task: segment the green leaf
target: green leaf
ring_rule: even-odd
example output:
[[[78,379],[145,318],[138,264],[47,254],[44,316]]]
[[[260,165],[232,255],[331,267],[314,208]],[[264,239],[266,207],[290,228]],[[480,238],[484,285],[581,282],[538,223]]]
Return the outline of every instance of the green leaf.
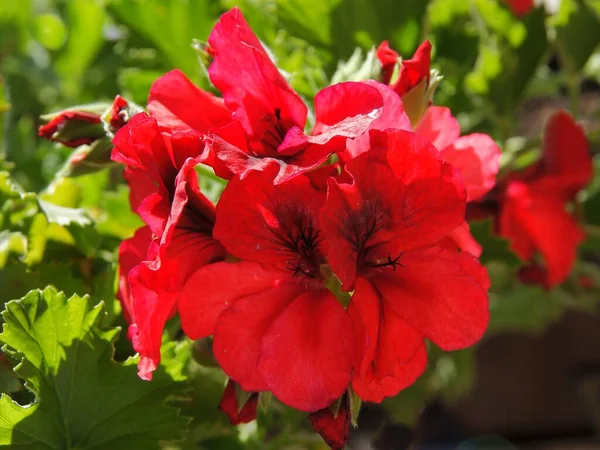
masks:
[[[33,32],[36,39],[45,47],[50,50],[56,50],[62,47],[66,39],[67,31],[61,19],[55,15],[51,14],[43,14],[35,18]]]
[[[516,105],[518,105],[527,86],[532,79],[539,65],[545,56],[548,44],[544,19],[545,17],[543,8],[537,8],[527,15],[523,22],[526,31],[524,39],[517,39],[513,42],[504,41],[501,50],[500,58],[503,65],[497,76],[490,81],[489,97],[491,101],[490,106],[495,107],[503,114],[512,114]],[[520,45],[514,45],[517,41]]]
[[[499,332],[522,331],[537,334],[541,333],[551,324],[560,319],[565,309],[564,299],[565,293],[558,288],[548,291],[539,286],[522,284],[514,281],[509,287],[499,292],[490,292],[490,320],[486,337]]]
[[[162,0],[118,0],[111,3],[109,7],[118,20],[125,24],[158,49],[166,59],[170,68],[179,68],[195,81],[203,81],[203,75],[195,53],[192,47],[193,38],[206,39],[212,27],[216,21],[216,12],[213,3],[206,0],[179,0],[166,3]]]
[[[13,255],[24,256],[26,252],[27,245],[27,241],[24,235],[19,232],[10,232],[5,230],[0,232],[0,269],[4,268],[11,254]]]
[[[5,322],[0,339],[5,345],[2,349],[12,357],[21,361],[15,370],[19,376],[26,380],[26,387],[37,396],[33,404],[22,407],[5,394],[0,399],[0,445],[28,449],[66,449],[70,450],[126,448],[130,450],[160,448],[158,441],[177,439],[186,422],[175,409],[164,403],[168,397],[182,389],[181,361],[175,361],[170,370],[158,370],[152,383],[142,382],[136,375],[135,361],[130,359],[121,365],[112,360],[113,346],[120,330],[115,328],[103,331],[99,326],[104,312],[102,305],[92,307],[88,298],[75,296],[68,299],[51,287],[41,291],[32,291],[21,299],[7,303],[3,316]]]
[[[66,45],[56,63],[56,71],[61,74],[65,90],[70,95],[74,96],[80,91],[82,78],[102,47],[103,41],[103,28],[106,18],[104,1],[96,0],[71,0],[66,3],[67,13],[67,22],[69,33]]]
[[[556,28],[556,40],[560,48],[562,58],[569,71],[574,72],[581,70],[600,42],[600,20],[593,12],[583,0],[562,0],[558,14],[551,19]]]
[[[510,242],[496,235],[493,230],[493,222],[489,219],[471,222],[469,224],[471,233],[476,240],[482,247],[483,249],[480,261],[485,264],[491,261],[499,260],[513,267],[518,266],[520,262],[516,255],[510,249]]]

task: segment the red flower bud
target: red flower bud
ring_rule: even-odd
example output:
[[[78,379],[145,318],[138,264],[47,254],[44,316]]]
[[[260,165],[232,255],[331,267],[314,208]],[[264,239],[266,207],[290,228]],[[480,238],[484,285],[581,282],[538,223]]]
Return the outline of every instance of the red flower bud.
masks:
[[[228,417],[232,425],[236,425],[250,422],[257,417],[258,393],[256,392],[251,393],[243,392],[235,382],[230,379],[223,394],[219,407]]]
[[[66,110],[53,115],[45,117],[49,120],[47,124],[41,126],[38,131],[39,136],[54,142],[59,142],[68,147],[76,147],[85,144],[89,144],[102,137],[105,133],[101,121],[100,114],[92,111],[76,110]]]

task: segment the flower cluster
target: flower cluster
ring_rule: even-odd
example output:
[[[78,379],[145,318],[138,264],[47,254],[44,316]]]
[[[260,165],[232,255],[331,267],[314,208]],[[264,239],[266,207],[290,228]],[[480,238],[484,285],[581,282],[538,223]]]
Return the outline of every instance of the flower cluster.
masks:
[[[447,108],[431,106],[430,44],[426,41],[411,60],[403,60],[384,42],[376,52],[381,62],[381,79],[332,84],[314,97],[314,122],[307,133],[308,108],[277,68],[236,7],[222,16],[208,38],[209,76],[221,97],[197,88],[178,70],[166,74],[153,84],[145,112],[132,116],[114,135],[112,159],[125,165],[124,175],[131,188],[130,204],[146,224],[120,246],[119,294],[134,349],[140,354],[139,375],[148,381],[160,360],[161,338],[166,321],[178,313],[184,333],[193,340],[213,336],[213,355],[230,380],[220,405],[234,424],[254,419],[259,392],[269,391],[284,404],[308,412],[314,427],[333,448],[343,448],[352,414],[352,400],[379,402],[409,386],[423,373],[427,362],[426,340],[447,351],[465,348],[480,340],[488,323],[488,275],[477,258],[483,250],[471,235],[465,217],[467,206],[499,215],[499,232],[511,239],[518,254],[529,260],[537,249],[544,255],[553,282],[563,279],[572,261],[547,249],[544,239],[555,238],[534,228],[541,221],[562,220],[557,226],[574,234],[564,246],[574,253],[581,234],[563,206],[589,177],[579,163],[558,155],[561,145],[572,145],[584,156],[585,140],[569,141],[579,130],[564,113],[551,120],[548,141],[542,160],[532,169],[497,182],[500,150],[490,137],[481,133],[461,136],[458,123]],[[227,184],[215,207],[200,190],[196,167],[206,165]],[[243,404],[237,404],[238,389],[251,393]]]

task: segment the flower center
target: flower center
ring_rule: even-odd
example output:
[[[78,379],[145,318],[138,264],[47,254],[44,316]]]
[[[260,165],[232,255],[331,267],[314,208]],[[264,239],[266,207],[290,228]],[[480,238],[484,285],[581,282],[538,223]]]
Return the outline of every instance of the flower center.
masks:
[[[281,111],[279,108],[275,108],[273,115],[267,115],[263,118],[263,122],[265,122],[265,127],[259,140],[262,147],[259,152],[259,156],[266,156],[275,157],[278,155],[277,150],[284,139],[288,130],[281,118]]]

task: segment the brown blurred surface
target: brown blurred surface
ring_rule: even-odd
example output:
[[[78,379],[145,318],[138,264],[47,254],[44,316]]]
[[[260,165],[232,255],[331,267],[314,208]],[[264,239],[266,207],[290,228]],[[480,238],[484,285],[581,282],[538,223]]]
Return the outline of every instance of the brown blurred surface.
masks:
[[[470,395],[449,409],[464,424],[469,434],[476,435],[494,433],[513,439],[558,438],[565,436],[591,435],[600,431],[600,317],[578,312],[569,312],[557,323],[551,326],[543,335],[538,337],[521,334],[508,334],[490,338],[480,346],[477,352],[477,364],[478,378]]]

